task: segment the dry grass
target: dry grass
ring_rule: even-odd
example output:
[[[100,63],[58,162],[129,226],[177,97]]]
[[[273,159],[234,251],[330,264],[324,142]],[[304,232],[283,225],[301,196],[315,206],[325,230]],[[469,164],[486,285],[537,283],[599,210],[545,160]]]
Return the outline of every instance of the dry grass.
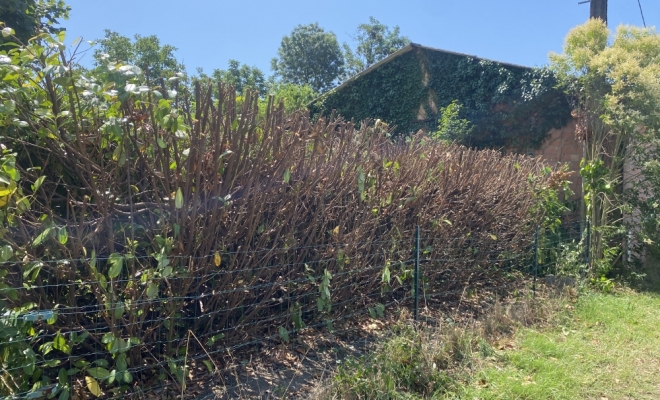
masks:
[[[656,330],[660,320],[660,296],[619,288],[612,294],[587,291],[578,296],[570,289],[561,297],[528,298],[496,304],[486,318],[470,326],[419,327],[415,329],[409,323],[396,326],[394,333],[372,353],[340,367],[335,376],[319,385],[313,396],[316,400],[339,399],[593,399],[603,400],[624,399],[658,399],[660,394],[657,376],[660,369],[660,336]]]
[[[482,318],[459,324],[452,323],[434,326],[415,325],[408,320],[401,320],[393,329],[390,336],[376,347],[369,355],[347,361],[339,367],[336,375],[317,386],[310,398],[317,400],[340,399],[382,399],[443,397],[456,393],[469,377],[482,367],[484,359],[492,358],[498,351],[515,348],[512,338],[519,329],[529,327],[538,327],[549,324],[570,298],[574,299],[575,291],[569,290],[558,296],[549,296],[550,291],[540,292],[536,298],[527,295],[496,302]]]

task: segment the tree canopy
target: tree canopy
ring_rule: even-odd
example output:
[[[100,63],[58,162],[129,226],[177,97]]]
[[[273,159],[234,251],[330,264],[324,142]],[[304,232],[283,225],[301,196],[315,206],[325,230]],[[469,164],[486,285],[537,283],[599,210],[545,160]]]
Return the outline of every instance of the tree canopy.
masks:
[[[383,24],[373,17],[369,17],[369,23],[364,23],[359,25],[355,39],[357,44],[354,52],[347,44],[343,44],[346,63],[346,73],[347,77],[354,75],[385,58],[392,53],[404,47],[411,42],[408,38],[400,35],[400,28],[396,26],[390,30],[388,26]]]
[[[303,85],[308,84],[315,92],[323,92],[333,87],[343,72],[344,62],[343,55],[335,34],[331,32],[327,32],[316,23],[306,25],[300,25],[293,29],[290,35],[284,37],[278,50],[278,57],[272,58],[271,67],[275,74],[282,82]]]
[[[61,29],[57,27],[58,19],[67,19],[69,14],[70,8],[61,0],[3,0],[0,4],[0,21],[10,28],[14,29],[16,38],[25,43],[28,39],[34,36],[43,30],[53,33]],[[7,41],[0,36],[0,44]]]
[[[212,79],[230,84],[235,87],[236,91],[240,94],[244,93],[245,89],[249,88],[257,91],[261,94],[265,94],[267,89],[266,80],[263,71],[254,66],[251,67],[231,58],[228,63],[229,64],[227,70],[215,69],[212,73]]]
[[[657,208],[660,202],[660,139],[660,36],[655,30],[621,25],[613,35],[602,21],[593,19],[571,30],[566,39],[562,55],[551,55],[552,65],[573,100],[574,113],[578,118],[578,134],[585,143],[586,157],[582,161],[581,174],[584,180],[586,215],[590,218],[593,228],[592,258],[602,274],[620,252],[622,216],[628,215],[630,233],[637,235],[637,244],[653,245],[657,249],[660,242],[660,215]],[[629,168],[623,165],[633,166],[640,173],[628,175],[624,181],[623,171]],[[628,189],[625,194],[620,190],[624,186]]]
[[[114,31],[109,30],[105,30],[105,37],[99,41],[100,47],[96,50],[94,54],[97,64],[101,64],[108,60],[125,62],[139,67],[148,72],[150,79],[155,81],[160,78],[168,78],[174,76],[176,73],[184,71],[184,66],[178,62],[174,54],[177,48],[167,44],[161,45],[160,41],[157,36],[153,35],[148,36],[134,35],[133,40]]]

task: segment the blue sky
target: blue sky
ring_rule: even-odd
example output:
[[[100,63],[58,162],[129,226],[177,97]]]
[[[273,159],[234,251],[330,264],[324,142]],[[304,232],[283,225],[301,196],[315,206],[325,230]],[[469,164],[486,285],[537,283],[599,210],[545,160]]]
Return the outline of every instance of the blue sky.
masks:
[[[236,1],[214,0],[115,0],[111,1],[89,0],[67,0],[72,9],[70,19],[62,24],[67,28],[69,41],[81,35],[86,41],[101,38],[106,27],[129,37],[136,33],[143,35],[157,35],[162,42],[178,47],[177,55],[191,73],[201,66],[207,73],[216,68],[225,69],[229,59],[256,66],[270,76],[270,61],[276,54],[282,37],[290,32],[296,25],[317,22],[326,30],[333,31],[341,42],[351,42],[357,26],[373,16],[388,26],[400,25],[402,34],[419,44],[527,66],[538,66],[546,63],[548,51],[560,52],[564,38],[569,29],[585,21],[589,14],[589,4],[578,5],[578,0],[378,0],[333,0],[322,2],[310,0],[250,0]],[[625,24],[643,25],[637,0],[609,0],[609,27]],[[660,0],[641,0],[647,26],[660,25]]]

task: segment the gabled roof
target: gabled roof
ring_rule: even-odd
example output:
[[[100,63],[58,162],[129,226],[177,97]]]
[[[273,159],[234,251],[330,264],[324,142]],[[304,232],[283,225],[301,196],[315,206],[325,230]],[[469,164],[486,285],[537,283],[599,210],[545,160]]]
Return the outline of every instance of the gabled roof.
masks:
[[[343,83],[329,91],[328,93],[334,91],[339,90],[350,83],[363,76],[368,74],[383,65],[388,63],[406,53],[416,48],[422,49],[430,51],[448,54],[470,58],[481,61],[487,61],[510,67],[524,69],[532,69],[531,67],[523,66],[515,64],[492,60],[471,55],[425,46],[411,42],[410,44],[393,53],[343,82]],[[324,97],[323,93],[319,98]],[[312,103],[318,99],[317,97]]]

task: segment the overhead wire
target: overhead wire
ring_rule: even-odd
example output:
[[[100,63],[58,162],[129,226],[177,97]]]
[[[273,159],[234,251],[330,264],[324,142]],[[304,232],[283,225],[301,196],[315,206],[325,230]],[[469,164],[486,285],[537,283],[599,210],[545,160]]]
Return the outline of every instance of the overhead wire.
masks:
[[[643,11],[641,4],[641,0],[637,0],[639,8],[643,23],[643,24],[646,29],[646,24]]]

